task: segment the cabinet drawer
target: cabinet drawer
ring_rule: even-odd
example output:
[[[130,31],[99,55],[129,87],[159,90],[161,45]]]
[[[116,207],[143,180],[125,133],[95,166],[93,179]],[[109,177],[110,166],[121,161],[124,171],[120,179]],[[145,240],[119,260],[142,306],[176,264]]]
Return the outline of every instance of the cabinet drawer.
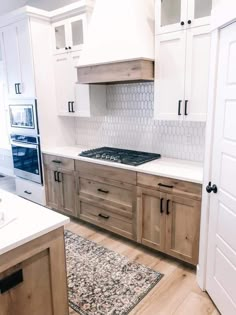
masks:
[[[194,199],[200,200],[201,198],[202,185],[195,183],[188,182],[164,177],[146,174],[142,173],[138,173],[137,176],[137,185],[153,189],[158,190],[169,193],[182,195],[187,196]]]
[[[51,168],[60,168],[68,170],[73,170],[75,169],[74,160],[72,159],[61,157],[53,155],[43,154],[43,159],[44,165],[45,165]]]
[[[34,202],[40,204],[44,206],[46,203],[45,198],[45,194],[44,187],[38,184],[34,183],[30,181],[19,178],[16,178],[16,191],[17,195]]]
[[[133,189],[131,190],[126,189],[108,184],[103,183],[80,177],[79,180],[79,195],[82,196],[103,202],[107,204],[111,204],[113,206],[121,208],[123,210],[132,211],[132,204],[135,197],[133,193]]]
[[[81,161],[76,160],[75,162],[75,166],[77,171],[82,174],[89,174],[95,177],[99,177],[106,178],[108,179],[131,184],[136,185],[136,172],[117,168],[98,164]]]
[[[127,218],[103,208],[98,207],[94,205],[90,204],[86,202],[80,201],[79,208],[79,218],[83,220],[87,221],[96,225],[104,228],[129,238],[133,238],[133,224],[131,219]]]

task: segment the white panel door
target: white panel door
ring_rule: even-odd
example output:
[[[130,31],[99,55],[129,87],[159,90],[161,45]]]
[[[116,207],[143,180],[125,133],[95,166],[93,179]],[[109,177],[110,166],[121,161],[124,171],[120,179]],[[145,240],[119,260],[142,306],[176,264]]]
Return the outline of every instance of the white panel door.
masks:
[[[209,26],[203,26],[190,29],[187,32],[186,64],[185,89],[184,112],[184,119],[192,121],[206,121],[207,113],[208,96],[209,76],[210,53],[211,43],[211,35]]]
[[[212,0],[188,0],[188,8],[187,19],[186,23],[188,28],[189,28],[206,25],[210,25],[211,20],[210,19],[212,7]]]
[[[185,73],[186,39],[186,31],[180,31],[156,36],[155,71],[156,80],[155,83],[155,98],[154,117],[159,120],[183,120],[184,108],[183,103],[185,90]]]
[[[214,141],[212,167],[212,182],[218,186],[218,190],[217,194],[212,193],[210,201],[209,236],[208,243],[207,278],[206,288],[210,295],[222,314],[229,315],[236,315],[236,187],[235,183],[236,173],[236,125],[235,121],[236,113],[236,22],[221,30],[220,37],[219,64],[216,104]]]

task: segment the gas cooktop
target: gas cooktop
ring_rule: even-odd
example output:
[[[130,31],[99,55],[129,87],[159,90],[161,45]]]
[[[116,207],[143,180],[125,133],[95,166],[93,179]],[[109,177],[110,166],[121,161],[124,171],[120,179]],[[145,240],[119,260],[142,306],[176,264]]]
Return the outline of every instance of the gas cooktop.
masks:
[[[98,148],[90,150],[84,151],[78,155],[85,157],[100,160],[104,160],[128,165],[137,166],[156,159],[158,159],[162,156],[160,154],[150,153],[145,152],[137,151],[122,149],[107,147],[100,147],[102,148]]]

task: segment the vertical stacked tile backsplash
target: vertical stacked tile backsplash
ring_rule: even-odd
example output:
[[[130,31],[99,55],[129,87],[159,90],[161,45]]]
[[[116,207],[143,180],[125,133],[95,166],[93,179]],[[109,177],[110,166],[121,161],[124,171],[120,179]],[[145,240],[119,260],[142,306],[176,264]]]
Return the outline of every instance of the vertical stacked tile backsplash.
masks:
[[[154,91],[154,87],[153,83],[137,83],[133,84],[111,85],[107,87],[107,115],[102,117],[82,118],[77,118],[76,127],[76,139],[78,145],[82,145],[90,147],[110,146],[161,153],[162,156],[199,161],[203,161],[204,152],[205,130],[205,123],[195,122],[165,121],[158,121],[153,119]]]

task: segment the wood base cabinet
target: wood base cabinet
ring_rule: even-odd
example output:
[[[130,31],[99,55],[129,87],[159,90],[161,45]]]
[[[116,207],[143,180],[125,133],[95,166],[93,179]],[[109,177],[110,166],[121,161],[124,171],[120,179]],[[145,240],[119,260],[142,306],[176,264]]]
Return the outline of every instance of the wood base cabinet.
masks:
[[[145,245],[163,252],[187,262],[196,265],[198,261],[199,235],[200,223],[200,202],[198,201],[153,190],[138,187],[138,211],[137,215],[138,225],[138,241]]]
[[[61,228],[25,244],[1,256],[0,277],[0,315],[68,315],[67,285],[65,261],[64,236],[63,228]]]

